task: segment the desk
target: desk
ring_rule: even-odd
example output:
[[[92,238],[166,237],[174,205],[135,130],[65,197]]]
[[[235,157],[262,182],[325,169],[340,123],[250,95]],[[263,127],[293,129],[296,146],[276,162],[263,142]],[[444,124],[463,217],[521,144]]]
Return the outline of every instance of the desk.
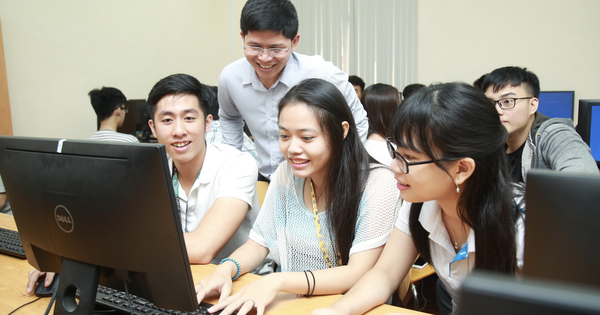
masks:
[[[0,254],[0,314],[7,314],[20,306],[37,298],[26,294],[26,281],[28,273],[32,268],[27,261],[5,255]],[[266,308],[266,314],[304,314],[308,314],[315,309],[328,306],[341,297],[341,295],[315,296],[308,298],[298,298],[295,294],[280,293],[272,303]],[[15,313],[15,315],[36,314],[43,314],[51,298],[44,298],[39,301],[24,307]],[[382,305],[372,310],[366,314],[372,315],[393,313],[414,314],[425,314],[416,311],[394,307],[387,305]],[[191,269],[195,284],[215,269],[215,265],[192,265]],[[245,285],[260,277],[252,274],[245,274],[233,283],[233,291],[235,292]],[[12,216],[0,214],[0,227],[16,230],[16,225]],[[211,299],[206,299],[208,303],[216,303],[217,299],[216,293]]]

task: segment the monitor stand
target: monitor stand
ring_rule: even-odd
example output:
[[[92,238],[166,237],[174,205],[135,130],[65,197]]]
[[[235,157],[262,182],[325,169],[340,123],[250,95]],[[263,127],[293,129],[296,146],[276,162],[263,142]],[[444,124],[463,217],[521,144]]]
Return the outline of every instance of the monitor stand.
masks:
[[[73,260],[67,258],[63,258],[60,279],[56,299],[54,315],[93,315],[95,307],[95,302],[99,277],[99,272],[100,268],[97,266]]]

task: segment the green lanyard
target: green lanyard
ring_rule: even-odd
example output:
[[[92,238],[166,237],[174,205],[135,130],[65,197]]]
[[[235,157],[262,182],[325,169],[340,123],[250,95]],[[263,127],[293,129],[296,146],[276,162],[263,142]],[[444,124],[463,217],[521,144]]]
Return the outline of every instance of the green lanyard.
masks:
[[[176,203],[178,210],[179,215],[181,216],[181,210],[179,200],[179,183],[178,179],[176,166],[173,164],[173,172],[172,181],[174,192],[176,199]],[[185,226],[184,233],[188,233],[187,224],[188,203],[186,200],[186,206],[185,213],[186,217],[185,222]],[[197,181],[199,177],[202,169],[202,168],[201,168],[196,178]]]

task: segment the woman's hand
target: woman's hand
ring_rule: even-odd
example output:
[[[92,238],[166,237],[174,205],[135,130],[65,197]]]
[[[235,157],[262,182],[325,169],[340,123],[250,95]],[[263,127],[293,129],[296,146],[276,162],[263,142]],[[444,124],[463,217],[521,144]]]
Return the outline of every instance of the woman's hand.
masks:
[[[207,294],[213,291],[220,292],[219,302],[226,298],[231,294],[232,286],[231,269],[226,265],[219,265],[213,272],[196,284],[195,288],[199,304],[205,298]]]
[[[52,283],[55,273],[51,272],[41,272],[37,270],[30,270],[29,273],[28,277],[27,290],[26,289],[27,294],[32,294],[34,290],[37,285],[43,285],[46,287],[50,285]],[[43,284],[42,283],[38,283],[39,280],[44,277],[45,275],[45,280]]]
[[[255,281],[243,287],[240,291],[233,295],[226,298],[221,298],[218,304],[216,304],[207,311],[214,312],[221,310],[223,310],[221,314],[226,315],[230,314],[237,310],[237,315],[243,315],[248,313],[252,308],[256,307],[257,311],[257,315],[262,315],[267,305],[271,303],[280,290],[281,280],[278,274],[270,274]]]

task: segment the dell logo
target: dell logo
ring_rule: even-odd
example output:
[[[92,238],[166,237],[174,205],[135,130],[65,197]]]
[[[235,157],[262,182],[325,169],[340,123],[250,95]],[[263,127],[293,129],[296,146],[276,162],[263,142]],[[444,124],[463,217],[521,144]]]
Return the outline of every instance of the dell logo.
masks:
[[[58,205],[55,209],[54,211],[55,219],[60,229],[67,233],[71,233],[73,231],[74,227],[74,222],[73,218],[71,214],[66,207],[62,205]]]

